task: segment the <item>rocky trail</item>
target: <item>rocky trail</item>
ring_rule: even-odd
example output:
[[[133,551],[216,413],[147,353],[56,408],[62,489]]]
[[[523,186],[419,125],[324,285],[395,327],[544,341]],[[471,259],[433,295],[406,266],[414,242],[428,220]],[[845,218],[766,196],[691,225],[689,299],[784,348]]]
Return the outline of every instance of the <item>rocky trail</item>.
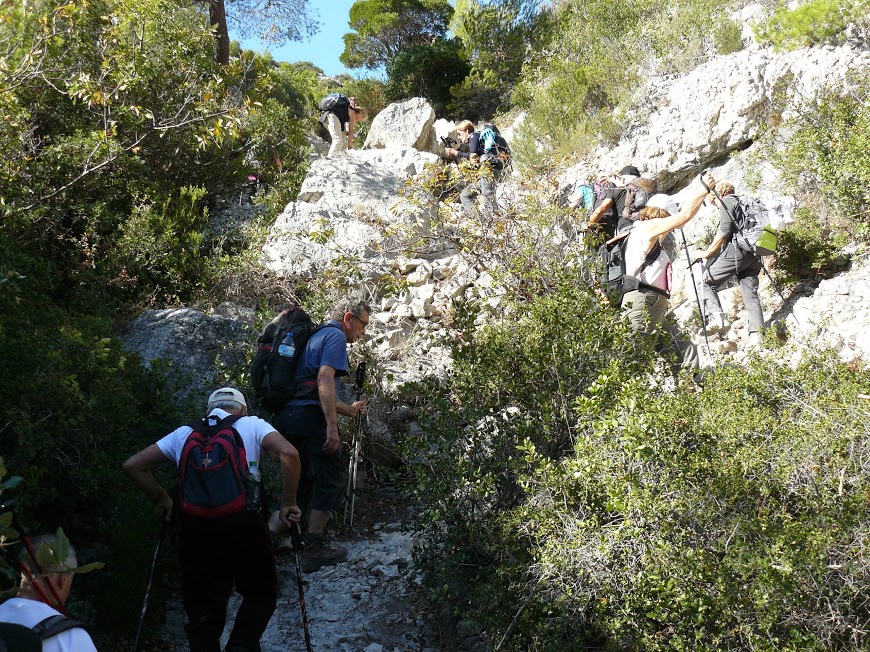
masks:
[[[321,652],[436,652],[441,649],[440,638],[434,617],[427,611],[418,573],[414,567],[412,557],[414,541],[408,530],[408,506],[388,488],[360,497],[356,506],[353,532],[341,533],[342,514],[338,514],[335,541],[348,548],[348,560],[340,564],[303,575],[303,584],[313,651]],[[262,652],[306,652],[293,551],[282,549],[278,553],[280,591],[277,608],[261,641]],[[168,652],[182,652],[188,650],[184,632],[185,614],[179,598],[167,603],[165,619],[156,648]],[[241,599],[235,594],[230,600],[229,613],[232,618]],[[485,649],[469,639],[464,649]],[[229,619],[222,642],[225,643],[233,621]]]

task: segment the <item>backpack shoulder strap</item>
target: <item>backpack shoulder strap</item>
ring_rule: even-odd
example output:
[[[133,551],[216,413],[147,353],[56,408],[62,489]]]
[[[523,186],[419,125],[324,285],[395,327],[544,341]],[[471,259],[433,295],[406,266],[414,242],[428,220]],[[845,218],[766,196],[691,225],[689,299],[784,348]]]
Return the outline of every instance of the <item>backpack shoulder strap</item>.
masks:
[[[30,629],[43,641],[73,628],[85,628],[82,623],[71,619],[65,616],[58,614],[49,617],[41,621]]]

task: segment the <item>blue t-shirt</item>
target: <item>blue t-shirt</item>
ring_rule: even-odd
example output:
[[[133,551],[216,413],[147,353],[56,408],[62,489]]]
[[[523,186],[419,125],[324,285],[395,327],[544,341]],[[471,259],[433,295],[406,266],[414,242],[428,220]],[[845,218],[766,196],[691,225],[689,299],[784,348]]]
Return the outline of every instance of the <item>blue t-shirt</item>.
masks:
[[[299,391],[314,384],[314,397],[294,399],[290,401],[290,405],[319,405],[320,401],[317,397],[316,383],[320,367],[325,365],[331,367],[335,370],[336,397],[338,397],[341,376],[348,376],[347,341],[339,321],[331,319],[326,327],[319,330],[311,336],[300,359],[296,375],[296,380]]]

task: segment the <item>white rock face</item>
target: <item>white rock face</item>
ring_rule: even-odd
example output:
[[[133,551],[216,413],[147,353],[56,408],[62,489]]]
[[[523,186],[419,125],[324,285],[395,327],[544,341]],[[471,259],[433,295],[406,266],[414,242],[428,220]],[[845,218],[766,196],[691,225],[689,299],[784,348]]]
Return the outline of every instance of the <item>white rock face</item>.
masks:
[[[264,247],[264,262],[268,268],[282,275],[314,276],[340,255],[353,255],[365,257],[381,239],[380,232],[371,226],[349,217],[339,209],[329,210],[304,202],[291,202],[273,225],[268,242]]]
[[[377,149],[391,147],[409,147],[422,151],[430,151],[434,142],[434,132],[432,128],[435,118],[434,110],[424,98],[413,98],[405,102],[391,104],[378,114],[373,121],[366,139],[363,149]]]
[[[647,116],[636,114],[637,126],[615,148],[598,150],[590,159],[570,168],[564,177],[565,185],[593,174],[616,171],[627,164],[634,164],[643,172],[658,179],[660,189],[666,190],[691,177],[700,169],[724,154],[747,145],[755,138],[768,114],[769,105],[777,92],[784,91],[794,97],[811,97],[826,83],[842,83],[848,71],[864,69],[870,62],[870,52],[844,45],[836,47],[804,48],[785,53],[777,53],[770,49],[746,49],[730,55],[718,57],[677,80],[652,80],[648,89]]]
[[[358,158],[355,151],[347,154],[318,160],[312,164],[300,190],[297,201],[310,203],[318,208],[331,211],[341,211],[357,219],[388,216],[390,209],[398,200],[397,194],[403,183],[403,179],[387,166]]]
[[[430,152],[422,152],[410,147],[397,146],[386,149],[376,149],[355,151],[349,152],[352,158],[387,168],[400,178],[412,177],[421,173],[426,164],[436,164],[440,161],[439,156]]]

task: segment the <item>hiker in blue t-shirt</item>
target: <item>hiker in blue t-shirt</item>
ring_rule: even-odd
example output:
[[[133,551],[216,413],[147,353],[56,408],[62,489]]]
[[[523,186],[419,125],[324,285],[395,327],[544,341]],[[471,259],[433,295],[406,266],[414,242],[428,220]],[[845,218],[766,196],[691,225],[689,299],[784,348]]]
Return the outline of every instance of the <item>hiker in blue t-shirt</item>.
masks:
[[[310,507],[305,549],[302,558],[302,569],[308,572],[343,561],[347,556],[347,550],[341,546],[324,544],[323,534],[331,513],[340,507],[345,496],[345,464],[342,459],[337,415],[354,417],[365,411],[366,402],[360,400],[348,405],[338,399],[340,378],[348,375],[347,345],[361,338],[369,321],[371,307],[360,299],[348,299],[336,307],[327,326],[312,333],[300,360],[296,375],[297,383],[297,396],[273,416],[273,424],[300,452],[302,460],[302,476],[299,493],[299,503],[303,509]]]

